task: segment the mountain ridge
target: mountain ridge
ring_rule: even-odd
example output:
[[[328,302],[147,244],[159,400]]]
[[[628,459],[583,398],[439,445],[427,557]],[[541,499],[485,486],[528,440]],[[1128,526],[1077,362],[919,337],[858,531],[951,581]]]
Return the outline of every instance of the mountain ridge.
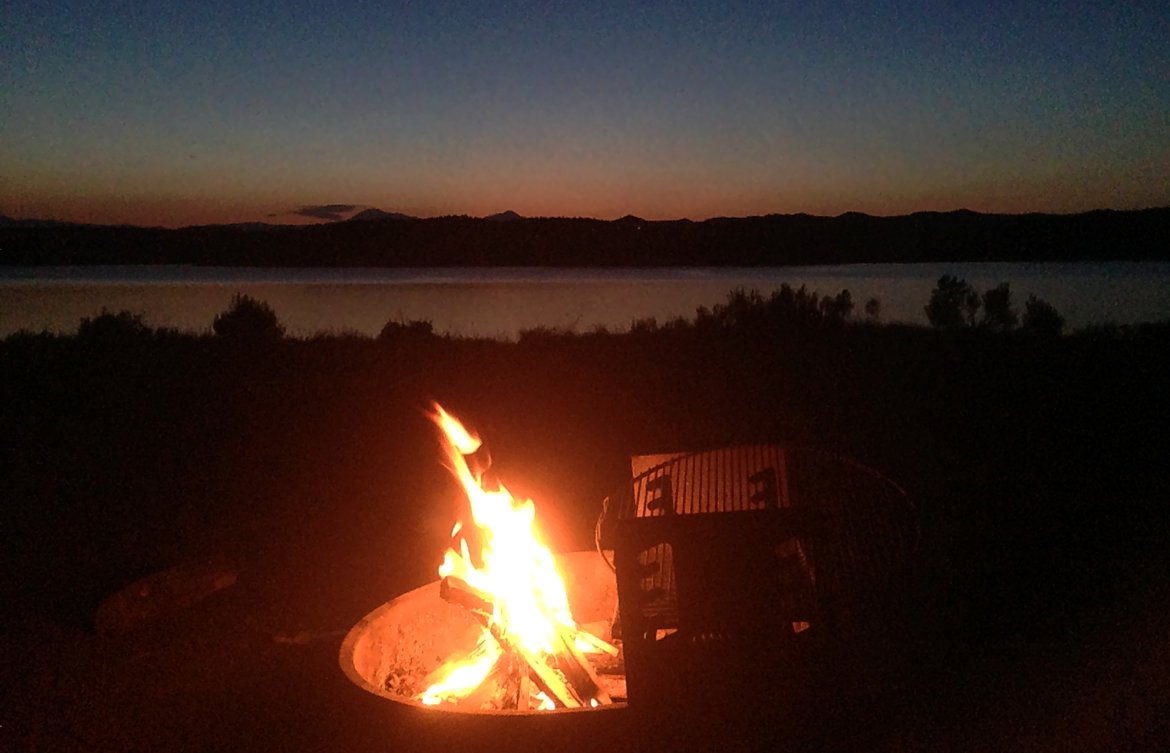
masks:
[[[459,216],[415,218],[378,211],[369,218],[309,225],[272,225],[253,223],[176,228],[92,225],[5,219],[0,222],[0,265],[175,264],[275,267],[358,267],[525,266],[579,267],[760,266],[905,262],[1170,260],[1170,207],[1137,210],[1097,210],[1075,214],[984,214],[964,209],[882,217],[853,212],[831,217],[795,213],[701,220],[647,220],[630,215],[615,220],[557,217],[510,217],[505,220]]]

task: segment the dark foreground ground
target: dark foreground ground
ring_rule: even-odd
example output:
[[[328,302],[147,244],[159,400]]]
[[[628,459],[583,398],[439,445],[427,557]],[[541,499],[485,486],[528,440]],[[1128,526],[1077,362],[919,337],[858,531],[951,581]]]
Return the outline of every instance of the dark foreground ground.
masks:
[[[1170,473],[1166,468],[1170,334],[1165,328],[1091,333],[1050,341],[972,332],[947,335],[894,328],[847,327],[810,330],[529,338],[517,345],[422,338],[288,340],[264,347],[185,337],[13,338],[0,345],[2,556],[0,575],[0,750],[598,750],[608,749],[1055,750],[1158,750],[1170,745]],[[344,631],[386,599],[431,579],[458,501],[423,409],[437,398],[479,430],[513,491],[533,496],[556,548],[588,548],[601,498],[621,484],[631,454],[767,441],[822,448],[869,463],[905,485],[919,511],[923,542],[876,629],[892,635],[884,675],[848,701],[796,712],[780,698],[777,712],[748,722],[698,713],[651,731],[631,711],[536,719],[467,719],[401,709],[353,687],[337,666]],[[239,581],[198,603],[125,631],[98,635],[93,616],[101,599],[144,575],[211,558],[234,565]]]

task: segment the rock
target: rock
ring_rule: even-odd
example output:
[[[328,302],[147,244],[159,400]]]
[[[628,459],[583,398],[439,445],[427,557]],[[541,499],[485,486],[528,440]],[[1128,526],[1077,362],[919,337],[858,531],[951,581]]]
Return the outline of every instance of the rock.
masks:
[[[99,605],[95,615],[95,629],[99,635],[108,635],[132,630],[162,617],[182,613],[210,595],[233,585],[239,574],[231,564],[218,559],[186,563],[132,582],[121,590],[105,598]]]

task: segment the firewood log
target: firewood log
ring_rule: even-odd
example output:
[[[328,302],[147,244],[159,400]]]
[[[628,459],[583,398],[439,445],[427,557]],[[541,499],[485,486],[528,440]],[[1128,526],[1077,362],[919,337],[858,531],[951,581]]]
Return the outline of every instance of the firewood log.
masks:
[[[440,596],[449,602],[463,606],[484,626],[506,651],[518,656],[527,664],[538,687],[550,697],[557,705],[569,708],[578,708],[583,705],[581,699],[577,697],[553,667],[514,641],[497,625],[490,620],[493,609],[491,603],[466,582],[449,575],[441,583]]]

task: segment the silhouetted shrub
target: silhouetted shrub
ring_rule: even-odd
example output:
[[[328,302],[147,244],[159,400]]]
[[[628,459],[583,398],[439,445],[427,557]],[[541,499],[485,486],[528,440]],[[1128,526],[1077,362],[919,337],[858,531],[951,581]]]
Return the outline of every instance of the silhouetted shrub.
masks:
[[[819,322],[823,317],[824,313],[820,307],[820,302],[816,293],[807,289],[803,284],[799,289],[794,289],[789,285],[785,283],[771,294],[768,304],[772,320],[777,323],[794,324],[810,324]]]
[[[35,331],[25,329],[21,329],[8,335],[0,341],[5,344],[19,344],[23,346],[32,345],[38,345],[57,341],[61,336],[56,333],[47,330]]]
[[[578,336],[573,327],[563,327],[539,325],[533,328],[521,329],[518,334],[518,342],[523,345],[547,344],[566,340]]]
[[[363,343],[372,340],[371,336],[353,328],[347,327],[319,330],[306,340],[311,342],[354,343]]]
[[[950,275],[943,275],[938,281],[924,310],[931,325],[937,328],[948,329],[964,326],[975,326],[977,313],[981,305],[981,298],[971,285],[964,280]]]
[[[725,303],[716,305],[709,311],[702,306],[697,310],[695,325],[698,329],[714,328],[747,332],[821,326],[825,324],[840,324],[848,319],[854,308],[851,293],[844,289],[835,296],[819,296],[805,286],[795,289],[785,283],[765,298],[755,289],[736,288],[729,293]]]
[[[379,342],[402,341],[417,341],[426,340],[434,337],[433,323],[429,320],[415,320],[407,321],[390,319],[383,327],[377,338]]]
[[[650,317],[635,319],[631,322],[629,330],[630,334],[649,334],[658,331],[658,324],[656,318],[652,316]]]
[[[1066,321],[1051,304],[1031,294],[1025,303],[1025,309],[1022,320],[1023,330],[1031,334],[1047,337],[1057,337],[1061,335]]]
[[[819,309],[824,319],[830,323],[839,324],[848,319],[854,308],[851,293],[846,289],[842,289],[837,296],[831,297],[827,295],[821,298]]]
[[[759,291],[755,289],[749,291],[742,287],[737,287],[728,293],[725,303],[714,306],[713,313],[718,323],[725,328],[732,329],[752,329],[764,323],[765,307],[765,302]]]
[[[880,320],[881,312],[881,303],[879,299],[875,297],[871,297],[866,302],[864,308],[867,320],[874,323],[878,322]]]
[[[257,344],[276,342],[284,336],[285,330],[274,311],[267,303],[242,294],[236,294],[227,310],[216,316],[212,326],[215,335],[227,340]]]
[[[1018,317],[1012,305],[1010,285],[1005,282],[994,288],[987,290],[982,296],[982,306],[983,312],[980,325],[993,331],[1002,332],[1010,330],[1015,327],[1018,322]]]
[[[701,306],[697,307],[694,321],[694,325],[697,330],[704,331],[708,331],[714,329],[718,326],[712,311],[705,306]]]
[[[78,337],[85,340],[120,341],[138,339],[143,339],[151,335],[151,331],[144,322],[142,314],[123,310],[116,313],[112,313],[103,308],[100,314],[92,319],[88,317],[81,319],[78,331]]]

